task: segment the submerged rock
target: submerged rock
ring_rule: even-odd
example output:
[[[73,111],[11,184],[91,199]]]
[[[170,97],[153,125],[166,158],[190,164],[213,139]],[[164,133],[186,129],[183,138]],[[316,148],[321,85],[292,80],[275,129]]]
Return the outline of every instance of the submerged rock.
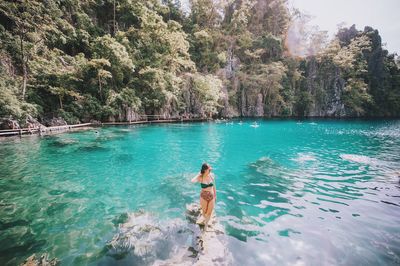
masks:
[[[78,141],[73,139],[67,138],[62,137],[64,138],[58,137],[60,138],[54,137],[56,138],[51,139],[48,143],[49,146],[58,147],[65,147],[78,143]]]
[[[135,255],[139,256],[144,257],[155,251],[152,245],[157,239],[161,237],[161,230],[158,225],[156,221],[151,215],[147,213],[140,212],[138,213],[128,214],[127,221],[119,225],[119,231],[108,244],[109,252],[108,254],[112,256],[117,258],[122,257],[131,251],[133,251]]]
[[[227,247],[227,244],[224,237],[224,231],[222,225],[218,223],[218,221],[214,213],[207,229],[194,223],[201,217],[201,210],[199,204],[191,204],[186,206],[187,210],[186,213],[186,217],[190,225],[194,227],[192,238],[194,241],[190,247],[186,247],[188,251],[192,252],[191,261],[187,261],[187,253],[182,252],[178,252],[166,260],[159,260],[154,263],[154,265],[166,266],[169,265],[229,265],[233,265],[233,257]]]
[[[146,265],[154,264],[156,260],[164,260],[169,258],[180,252],[182,253],[181,247],[184,246],[192,232],[186,225],[184,221],[180,219],[174,219],[163,221],[158,220],[156,216],[146,212],[140,211],[139,212],[122,215],[113,221],[115,222],[124,221],[118,227],[118,232],[106,246],[106,255],[112,257],[117,260],[125,260],[128,264]],[[186,260],[190,260],[189,253]]]
[[[187,206],[186,217],[186,221],[179,219],[171,219],[163,221],[158,220],[156,216],[142,211],[123,215],[114,221],[122,222],[118,228],[118,232],[108,243],[106,247],[106,255],[117,260],[124,260],[125,263],[140,265],[227,265],[233,264],[233,258],[225,243],[223,227],[218,222],[214,214],[207,230],[195,224],[200,215],[200,207],[196,204],[191,204]]]
[[[49,254],[45,253],[38,258],[37,259],[36,254],[34,254],[27,258],[21,265],[22,266],[52,266],[59,265],[60,263],[60,261],[58,259],[54,258],[50,260],[49,261],[48,255]]]
[[[197,252],[196,261],[194,265],[233,265],[233,257],[228,248],[227,247],[227,243],[225,242],[223,226],[219,223],[216,217],[214,212],[209,222],[208,228],[204,228],[204,226],[199,226],[201,230],[196,237],[197,240],[196,245],[194,248]],[[197,204],[191,204],[187,206],[187,218],[191,223],[196,222],[200,218],[201,214],[201,207]]]

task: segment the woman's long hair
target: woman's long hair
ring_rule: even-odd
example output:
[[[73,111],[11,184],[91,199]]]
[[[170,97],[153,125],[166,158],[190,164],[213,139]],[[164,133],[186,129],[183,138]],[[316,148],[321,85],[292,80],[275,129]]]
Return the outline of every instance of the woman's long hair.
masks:
[[[204,177],[204,174],[210,167],[207,163],[203,163],[201,169],[200,173],[201,171],[202,181]]]
[[[207,163],[203,163],[201,169],[201,173],[204,174],[206,170],[208,170],[210,168],[208,164]]]

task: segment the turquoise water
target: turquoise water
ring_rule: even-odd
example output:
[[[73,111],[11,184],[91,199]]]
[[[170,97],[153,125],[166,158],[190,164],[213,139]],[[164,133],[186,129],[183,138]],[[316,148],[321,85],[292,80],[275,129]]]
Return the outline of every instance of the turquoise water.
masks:
[[[227,243],[237,265],[291,265],[295,264],[318,265],[400,265],[400,121],[345,121],[323,120],[297,122],[289,120],[259,120],[259,128],[250,127],[254,120],[247,120],[240,124],[236,120],[232,123],[186,123],[117,127],[107,127],[43,137],[33,136],[20,139],[9,139],[0,141],[0,264],[16,265],[33,253],[46,253],[60,259],[63,265],[150,264],[155,261],[136,258],[116,258],[108,255],[104,248],[118,230],[118,216],[142,210],[153,214],[166,224],[171,220],[185,220],[185,205],[198,200],[199,186],[191,184],[189,180],[197,173],[203,161],[209,162],[214,168],[218,193],[216,213],[225,228]],[[171,249],[155,257],[161,260],[174,255]]]

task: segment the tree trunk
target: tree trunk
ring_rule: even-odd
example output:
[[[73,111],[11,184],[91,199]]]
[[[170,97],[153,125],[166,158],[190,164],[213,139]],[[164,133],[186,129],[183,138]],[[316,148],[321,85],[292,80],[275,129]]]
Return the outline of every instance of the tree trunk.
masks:
[[[115,37],[116,31],[116,19],[115,21],[116,13],[115,4],[115,0],[113,2],[113,34]]]
[[[62,97],[59,95],[59,96],[60,109],[63,109],[62,101]]]
[[[25,62],[23,64],[23,78],[22,93],[22,98],[25,99],[26,90],[27,82],[27,70]]]
[[[27,61],[25,57],[25,55],[23,41],[22,35],[20,35],[20,44],[21,54],[21,58],[23,73],[23,77],[22,94],[22,99],[26,98],[25,97],[27,81],[27,69],[26,65]]]
[[[103,101],[102,93],[101,78],[99,74],[98,76],[99,88],[99,92],[101,101]]]

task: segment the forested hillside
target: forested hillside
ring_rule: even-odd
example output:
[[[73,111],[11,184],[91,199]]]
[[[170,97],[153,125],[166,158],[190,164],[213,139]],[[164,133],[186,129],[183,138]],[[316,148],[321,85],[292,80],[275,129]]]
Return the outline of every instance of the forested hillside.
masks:
[[[132,0],[2,0],[0,4],[0,118],[10,116],[23,124],[29,115],[42,121],[49,117],[62,117],[69,123],[87,122],[91,120],[110,121],[125,121],[137,119],[139,115],[162,115],[166,117],[301,116],[346,117],[383,116],[400,116],[400,69],[395,57],[382,47],[382,41],[377,30],[367,26],[360,31],[353,27],[340,29],[335,38],[327,43],[326,33],[305,27],[304,15],[295,10],[289,10],[286,0],[191,0],[189,10],[182,9],[179,1],[169,0],[136,1]]]

